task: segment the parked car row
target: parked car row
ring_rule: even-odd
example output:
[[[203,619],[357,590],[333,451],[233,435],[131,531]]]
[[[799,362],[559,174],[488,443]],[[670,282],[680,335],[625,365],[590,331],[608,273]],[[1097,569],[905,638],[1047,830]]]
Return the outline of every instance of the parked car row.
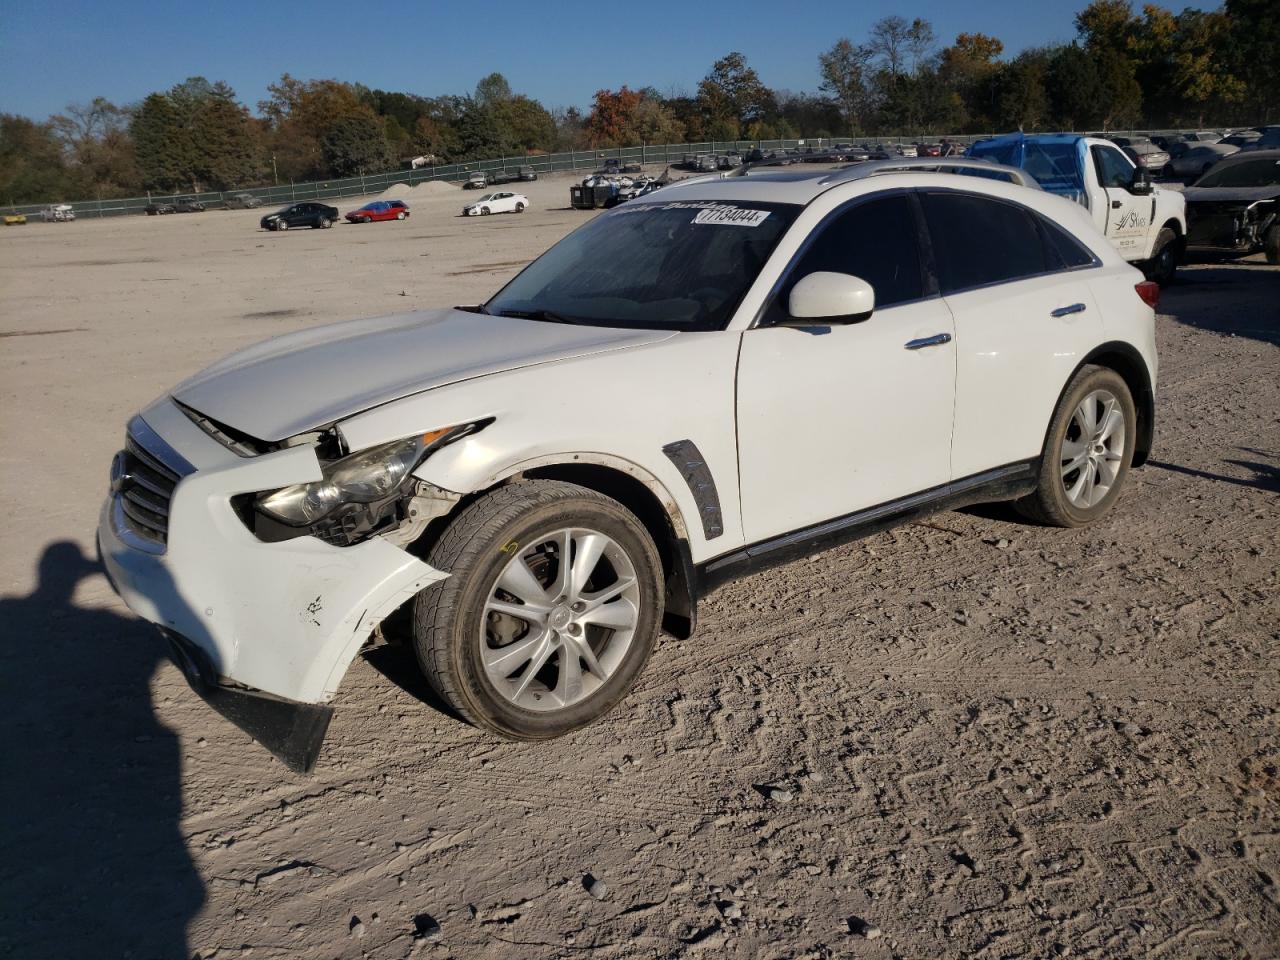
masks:
[[[500,170],[484,171],[476,171],[470,174],[462,185],[463,189],[483,189],[489,186],[517,182],[532,182],[538,179],[537,173],[532,166],[524,165],[513,170],[505,168]]]

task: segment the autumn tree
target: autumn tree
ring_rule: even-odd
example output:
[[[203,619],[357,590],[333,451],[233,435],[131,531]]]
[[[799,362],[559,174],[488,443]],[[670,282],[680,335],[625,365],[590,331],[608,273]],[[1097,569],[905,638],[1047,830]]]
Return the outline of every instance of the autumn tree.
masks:
[[[851,133],[859,128],[869,112],[870,98],[867,69],[873,54],[868,47],[855,45],[845,37],[835,43],[831,49],[819,55],[819,66],[822,79],[820,88],[839,108],[845,131]]]
[[[706,120],[710,138],[716,140],[737,140],[744,129],[767,112],[773,104],[773,94],[761,81],[755,70],[749,67],[744,54],[732,52],[714,63],[711,70],[699,84],[698,97],[700,108]]]
[[[980,33],[960,33],[952,45],[943,49],[939,55],[938,72],[940,83],[957,97],[958,124],[964,129],[991,130],[995,124],[996,100],[996,81],[1001,69],[999,58],[1003,52],[1003,44],[999,39]]]
[[[586,119],[585,130],[590,145],[594,147],[619,145],[628,136],[632,113],[640,100],[640,94],[624,85],[617,91],[598,89],[593,97],[592,108]]]

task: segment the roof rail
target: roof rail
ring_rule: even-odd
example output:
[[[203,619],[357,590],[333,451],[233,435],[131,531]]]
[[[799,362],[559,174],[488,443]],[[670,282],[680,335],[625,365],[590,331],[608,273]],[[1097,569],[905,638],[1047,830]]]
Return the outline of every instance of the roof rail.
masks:
[[[824,184],[832,184],[874,176],[902,172],[907,173],[934,172],[985,177],[1005,181],[1035,189],[1041,189],[1040,184],[1024,170],[980,158],[962,157],[943,158],[908,158],[868,161],[860,163],[834,171],[820,182]]]
[[[984,177],[999,180],[1035,189],[1042,189],[1039,183],[1022,169],[975,157],[926,158],[900,158],[857,162],[830,172],[825,176],[815,171],[814,179],[820,184],[828,186],[884,174],[934,172]],[[730,172],[719,174],[719,179],[749,176],[753,171],[778,165],[767,160],[751,164],[745,164]],[[708,175],[701,179],[716,179],[716,175]]]

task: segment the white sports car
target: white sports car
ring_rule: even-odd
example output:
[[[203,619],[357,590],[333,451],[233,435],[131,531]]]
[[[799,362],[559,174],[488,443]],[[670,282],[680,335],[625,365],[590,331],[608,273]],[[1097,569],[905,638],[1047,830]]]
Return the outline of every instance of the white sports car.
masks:
[[[461,717],[497,734],[526,741],[554,737],[596,720],[628,695],[663,631],[684,638],[695,630],[699,598],[718,584],[933,512],[1005,499],[1039,522],[1068,528],[1095,522],[1117,503],[1130,468],[1146,461],[1153,441],[1157,365],[1153,310],[1160,288],[1127,264],[1078,203],[991,177],[1019,173],[981,160],[897,160],[832,171],[749,170],[745,175],[686,179],[596,217],[551,248],[483,304],[341,323],[289,334],[234,354],[190,378],[134,416],[113,468],[97,536],[112,584],[138,615],[159,625],[193,688],[296,770],[314,764],[346,669],[382,620],[402,608],[424,676]]]
[[[529,202],[526,196],[519,194],[507,192],[496,192],[483,196],[478,200],[465,206],[462,212],[463,216],[476,216],[500,213],[523,213],[527,207]]]

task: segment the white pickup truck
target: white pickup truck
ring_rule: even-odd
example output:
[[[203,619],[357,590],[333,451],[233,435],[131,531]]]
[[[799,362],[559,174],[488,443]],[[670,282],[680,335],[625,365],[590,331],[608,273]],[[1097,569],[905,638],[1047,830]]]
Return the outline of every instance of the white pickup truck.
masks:
[[[1164,286],[1171,282],[1182,254],[1186,233],[1185,200],[1181,193],[1153,185],[1146,170],[1134,164],[1120,148],[1108,140],[1071,134],[1024,135],[1012,134],[973,144],[968,154],[1023,169],[1037,180],[1046,191],[1065,196],[1088,208],[1096,225],[1126,260],[1140,267],[1149,278]]]

